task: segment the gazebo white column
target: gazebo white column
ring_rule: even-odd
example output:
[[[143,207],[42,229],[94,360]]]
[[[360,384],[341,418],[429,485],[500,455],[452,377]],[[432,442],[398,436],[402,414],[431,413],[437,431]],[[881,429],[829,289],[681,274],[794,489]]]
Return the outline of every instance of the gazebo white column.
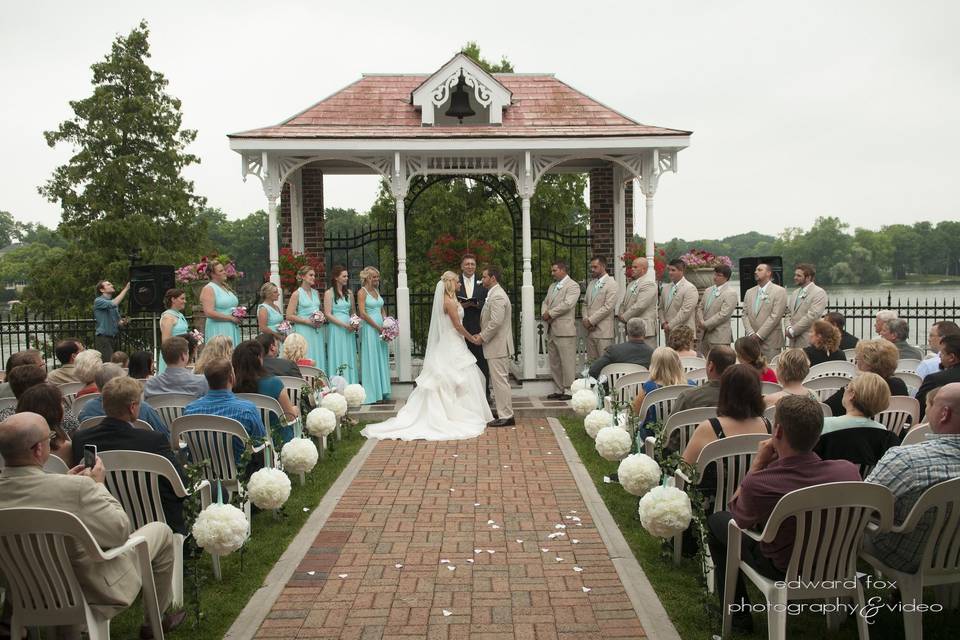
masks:
[[[408,183],[400,153],[396,152],[394,156],[393,169],[390,184],[391,192],[395,201],[396,216],[397,278],[396,296],[397,316],[400,332],[397,340],[396,357],[398,377],[400,381],[412,381],[411,352],[412,354],[410,300],[407,276],[405,220],[405,206],[404,199],[408,191]]]
[[[648,265],[647,279],[655,280],[654,259],[654,196],[657,188],[659,176],[659,163],[658,152],[655,148],[647,153],[642,164],[642,175],[639,181],[640,189],[645,197],[645,249]]]
[[[268,225],[268,252],[270,281],[280,288],[279,263],[279,241],[277,227],[279,212],[279,203],[281,187],[277,159],[264,152],[262,156],[261,172],[261,181],[267,201]]]
[[[613,268],[615,279],[621,292],[626,292],[625,266],[620,258],[626,251],[626,228],[625,205],[625,171],[618,165],[613,165],[613,222],[614,226],[613,243]]]
[[[530,152],[525,152],[523,176],[518,187],[522,208],[522,275],[521,298],[521,367],[523,379],[534,379],[536,375],[537,344],[536,337],[536,317],[534,313],[535,293],[532,276],[532,235],[530,213],[530,200],[535,190]]]

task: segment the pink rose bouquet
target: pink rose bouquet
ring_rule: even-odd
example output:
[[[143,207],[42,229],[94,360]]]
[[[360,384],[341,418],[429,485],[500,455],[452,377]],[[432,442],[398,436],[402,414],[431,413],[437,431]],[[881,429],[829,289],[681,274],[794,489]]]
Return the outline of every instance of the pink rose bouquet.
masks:
[[[243,319],[247,317],[247,309],[242,306],[237,306],[232,309],[231,314],[234,318]]]
[[[197,329],[193,329],[193,330],[189,332],[196,342],[197,346],[204,344],[204,336],[202,332]]]
[[[318,310],[310,314],[309,318],[315,327],[318,327],[326,322],[326,318],[322,311]]]
[[[350,318],[349,323],[351,330],[356,331],[358,330],[361,324],[361,318],[356,315],[351,315]]]
[[[386,342],[391,342],[399,336],[399,323],[392,317],[388,316],[384,318],[380,335],[381,339]]]
[[[289,336],[293,329],[289,321],[285,320],[278,324],[277,328],[277,332],[285,336]]]

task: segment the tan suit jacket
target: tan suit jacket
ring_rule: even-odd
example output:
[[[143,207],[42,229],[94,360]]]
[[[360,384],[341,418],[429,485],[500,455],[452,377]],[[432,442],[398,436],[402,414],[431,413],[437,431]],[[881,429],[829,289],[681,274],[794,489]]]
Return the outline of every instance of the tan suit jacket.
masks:
[[[716,286],[708,288],[698,306],[698,314],[704,326],[702,342],[710,345],[723,344],[730,344],[733,340],[733,334],[731,324],[731,318],[738,305],[739,299],[736,289],[726,282],[721,288],[719,295],[715,297]]]
[[[481,328],[480,335],[483,341],[483,352],[486,359],[502,358],[512,356],[514,352],[514,344],[512,328],[512,306],[509,298],[503,288],[498,284],[488,291],[485,303],[481,312]]]
[[[683,325],[688,325],[696,334],[695,314],[698,301],[698,292],[695,286],[683,277],[677,283],[677,292],[671,297],[670,292],[674,284],[668,283],[663,285],[660,298],[660,322],[666,322],[671,329]]]
[[[637,279],[628,284],[624,299],[620,307],[620,315],[624,323],[637,316],[642,320],[644,328],[644,336],[657,336],[659,326],[657,320],[658,309],[657,304],[657,288],[655,282],[642,279]]]
[[[782,322],[787,303],[786,289],[770,281],[766,286],[766,297],[760,304],[759,309],[755,311],[755,303],[760,290],[760,286],[755,286],[747,291],[744,299],[743,316],[743,322],[748,335],[756,333],[761,340],[762,348],[767,356],[772,352],[778,352],[784,343],[784,336]]]
[[[828,302],[827,295],[824,289],[812,282],[806,287],[806,291],[798,288],[790,297],[787,308],[788,319],[787,326],[792,329],[793,337],[786,338],[790,347],[802,348],[809,345],[809,332],[814,322],[823,316]]]
[[[548,335],[555,337],[573,337],[577,336],[576,319],[576,307],[581,293],[579,284],[571,278],[567,277],[559,283],[551,284],[541,305],[541,315],[548,312],[551,318],[546,325]]]
[[[47,376],[47,382],[57,385],[62,384],[79,382],[80,380],[76,377],[75,370],[75,365],[71,364],[67,364],[60,367],[49,372]]]
[[[614,336],[615,321],[615,310],[619,296],[618,284],[613,276],[607,274],[603,279],[603,283],[599,290],[596,288],[597,280],[590,280],[587,285],[586,300],[582,315],[596,327],[588,333],[589,338],[613,340]]]

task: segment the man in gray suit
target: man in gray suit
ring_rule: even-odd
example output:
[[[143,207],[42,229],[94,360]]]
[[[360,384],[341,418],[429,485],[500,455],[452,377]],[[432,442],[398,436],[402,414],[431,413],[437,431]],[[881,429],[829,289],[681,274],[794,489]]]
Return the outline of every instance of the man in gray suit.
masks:
[[[644,279],[648,269],[647,258],[639,257],[633,260],[631,272],[631,281],[627,288],[617,319],[626,325],[631,318],[639,318],[642,323],[642,329],[646,344],[652,349],[656,349],[658,328],[657,317],[657,287],[655,282]]]
[[[668,266],[668,276],[671,283],[663,286],[660,298],[660,315],[661,325],[667,339],[671,329],[683,325],[689,326],[692,332],[696,334],[696,309],[698,301],[698,292],[696,287],[685,279],[685,263],[678,258],[670,262]]]
[[[725,265],[719,265],[714,268],[714,279],[715,285],[706,290],[703,297],[698,306],[697,322],[698,328],[702,333],[701,340],[701,352],[705,355],[709,353],[714,346],[729,346],[733,337],[730,321],[732,316],[738,305],[739,299],[736,289],[728,284],[732,272],[730,267]]]
[[[603,355],[590,365],[589,375],[595,378],[599,376],[603,368],[609,364],[618,363],[628,363],[641,365],[649,368],[653,351],[644,339],[644,328],[643,321],[638,318],[631,318],[626,325],[627,341],[607,348]]]
[[[487,425],[494,427],[510,426],[515,424],[512,407],[512,393],[509,382],[509,363],[514,351],[512,325],[511,301],[499,283],[503,271],[497,266],[491,265],[482,271],[482,284],[487,292],[486,300],[481,312],[481,332],[473,337],[483,346],[484,355],[488,364],[498,418]]]
[[[761,350],[768,362],[781,351],[784,341],[782,322],[787,304],[786,290],[772,281],[772,271],[769,265],[760,262],[753,273],[757,284],[745,293],[743,311],[743,321],[747,336],[751,337],[759,342]]]
[[[615,309],[619,296],[618,284],[614,278],[607,273],[607,266],[604,258],[596,256],[591,260],[590,267],[593,278],[587,283],[586,300],[582,314],[582,324],[587,331],[586,348],[588,361],[592,361],[600,356],[607,347],[614,343],[614,323]]]
[[[795,266],[794,281],[798,288],[790,297],[787,308],[788,317],[785,335],[789,347],[803,348],[809,345],[809,332],[814,322],[822,317],[825,311],[828,301],[826,292],[814,282],[815,274],[815,268],[812,264],[802,263]]]
[[[541,319],[546,325],[547,351],[555,392],[547,396],[549,399],[568,400],[572,397],[567,392],[574,379],[576,359],[576,329],[575,314],[580,295],[580,286],[568,276],[568,267],[564,261],[555,261],[551,267],[551,274],[556,282],[549,287],[541,306]]]

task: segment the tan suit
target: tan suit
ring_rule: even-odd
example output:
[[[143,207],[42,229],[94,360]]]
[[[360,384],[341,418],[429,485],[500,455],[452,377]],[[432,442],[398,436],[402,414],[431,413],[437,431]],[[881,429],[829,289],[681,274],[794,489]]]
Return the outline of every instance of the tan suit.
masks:
[[[108,549],[123,545],[131,534],[129,521],[119,502],[100,484],[87,477],[76,475],[46,474],[39,466],[7,467],[0,476],[0,508],[46,508],[63,510],[77,515],[90,531],[101,548]],[[78,545],[72,545],[68,550],[81,587],[88,602],[94,610],[104,614],[114,614],[132,604],[142,588],[135,551],[131,550],[109,561],[94,563]],[[171,603],[174,560],[174,543],[171,529],[164,523],[150,523],[132,533],[146,537],[150,554],[161,612]]]
[[[80,382],[75,373],[75,365],[71,364],[66,364],[48,373],[47,378],[47,382],[57,385],[62,384]]]
[[[625,296],[620,306],[620,316],[623,323],[635,317],[639,317],[643,321],[645,341],[652,349],[657,347],[657,336],[659,327],[658,320],[657,291],[656,282],[642,279],[633,280],[627,287]]]
[[[698,315],[703,325],[703,334],[701,341],[703,354],[706,355],[712,347],[721,345],[729,346],[733,340],[733,334],[730,321],[739,301],[736,289],[728,282],[719,287],[715,286],[708,288],[698,306]]]
[[[747,335],[757,334],[760,339],[761,350],[769,362],[771,358],[779,353],[784,343],[784,336],[782,322],[787,303],[786,289],[770,281],[765,288],[765,296],[757,303],[760,287],[756,285],[745,293],[743,312],[743,321]]]
[[[549,313],[551,319],[546,323],[547,349],[552,378],[557,393],[565,393],[574,380],[576,360],[576,307],[581,293],[579,285],[567,275],[561,282],[551,284],[541,305],[541,316],[545,313]]]
[[[514,352],[514,342],[512,328],[511,302],[503,288],[497,283],[487,293],[486,301],[481,312],[481,329],[480,333],[483,343],[483,351],[489,367],[491,384],[499,419],[513,418],[512,395],[509,382],[509,368],[510,358]]]
[[[666,322],[671,329],[686,324],[696,335],[696,311],[699,295],[695,286],[683,277],[675,285],[668,283],[663,285],[660,297],[660,317],[661,323]],[[665,330],[665,336],[669,336],[669,330]]]
[[[828,301],[826,291],[812,282],[804,289],[797,289],[790,297],[787,307],[787,330],[792,330],[792,337],[787,333],[787,344],[791,347],[803,348],[809,345],[809,332],[814,322],[822,317],[825,311]]]
[[[587,331],[586,348],[588,361],[592,361],[599,357],[614,341],[615,311],[619,296],[618,284],[613,276],[607,274],[599,280],[590,280],[587,285],[586,298],[582,316],[590,321],[593,327]],[[598,290],[598,282],[602,282]]]

